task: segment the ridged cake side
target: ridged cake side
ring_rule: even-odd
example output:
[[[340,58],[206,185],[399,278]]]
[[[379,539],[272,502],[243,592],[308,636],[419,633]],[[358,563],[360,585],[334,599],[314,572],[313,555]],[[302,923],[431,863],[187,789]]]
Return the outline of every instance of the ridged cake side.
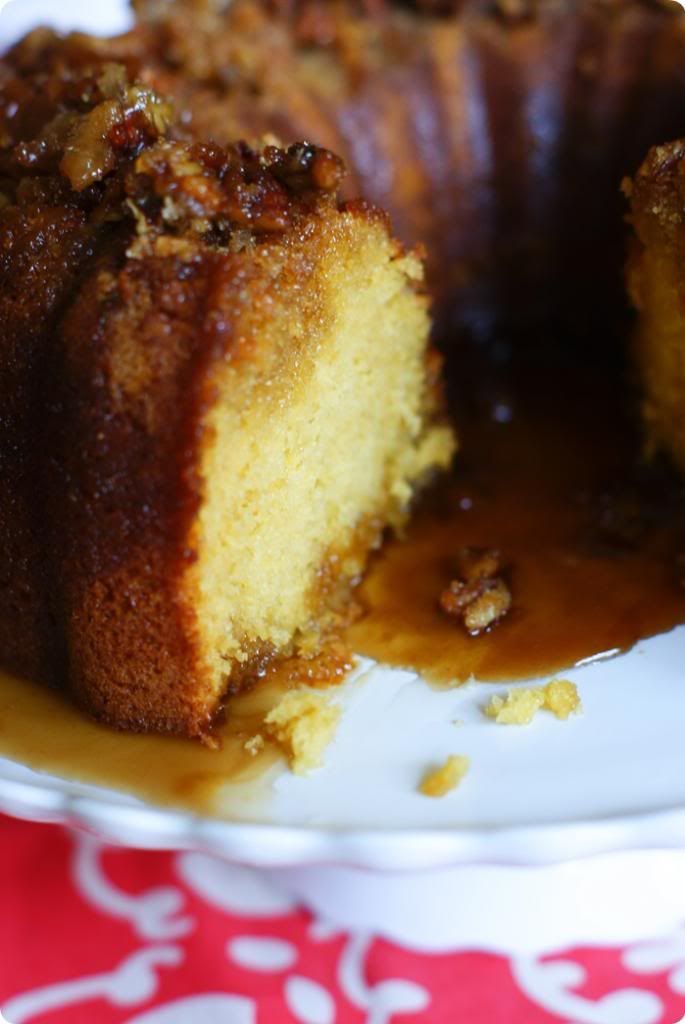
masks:
[[[394,228],[405,242],[426,244],[429,281],[439,300],[445,330],[467,323],[480,334],[491,334],[498,325],[550,325],[579,333],[596,326],[600,311],[614,317],[624,306],[620,268],[625,240],[619,180],[636,169],[648,147],[685,131],[685,18],[679,3],[644,0],[520,0],[407,3],[390,2],[251,2],[137,0],[143,23],[135,44],[150,53],[168,90],[178,93],[189,112],[188,130],[220,138],[238,133],[272,131],[286,141],[303,137],[342,153],[354,175],[350,185],[390,211]]]
[[[0,436],[2,561],[0,643],[4,665],[36,679],[68,685],[92,713],[119,726],[207,736],[225,692],[255,676],[274,655],[314,651],[386,524],[402,521],[415,485],[452,456],[453,436],[442,422],[435,364],[426,347],[428,322],[419,262],[391,239],[384,215],[361,202],[339,205],[336,194],[343,166],[331,153],[309,146],[260,150],[170,141],[170,109],[126,68],[94,53],[87,41],[36,35],[0,66],[2,89],[0,324],[4,423]],[[258,553],[271,550],[268,571],[259,571]]]

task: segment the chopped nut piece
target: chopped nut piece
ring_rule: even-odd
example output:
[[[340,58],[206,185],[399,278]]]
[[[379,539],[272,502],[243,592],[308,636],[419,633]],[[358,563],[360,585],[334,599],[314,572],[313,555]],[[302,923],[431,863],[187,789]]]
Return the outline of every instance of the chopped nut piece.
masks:
[[[256,756],[264,747],[264,737],[260,734],[256,734],[247,740],[244,745],[244,749],[253,756]]]
[[[571,681],[559,679],[552,681],[543,687],[509,690],[505,699],[495,694],[484,709],[485,714],[500,724],[526,725],[530,723],[539,709],[550,710],[558,718],[564,720],[572,713],[580,711],[582,707],[576,686]]]
[[[477,578],[467,581],[457,579],[451,580],[449,587],[440,595],[440,606],[447,614],[461,618],[466,629],[471,635],[476,636],[496,623],[510,610],[512,602],[511,593],[506,583],[499,578]]]
[[[457,560],[457,576],[440,595],[440,607],[449,615],[460,618],[470,635],[476,636],[496,623],[510,610],[512,601],[510,590],[501,575],[502,569],[501,556],[498,550],[470,547],[465,547],[460,553]]]
[[[292,771],[296,774],[304,774],[321,765],[324,751],[334,735],[341,713],[341,707],[331,704],[325,694],[307,689],[289,691],[266,717],[264,723],[267,731],[283,748]]]
[[[457,562],[459,576],[468,582],[496,577],[501,572],[501,556],[499,551],[495,549],[487,549],[471,547],[466,547],[460,552]]]
[[[470,762],[468,757],[461,755],[451,755],[441,766],[430,771],[425,775],[420,784],[419,791],[424,795],[435,798],[443,796],[457,787],[468,772]]]
[[[511,606],[511,594],[505,583],[501,580],[485,581],[489,586],[464,609],[463,620],[468,632],[475,636],[497,622],[508,612]]]
[[[100,181],[116,168],[121,152],[134,153],[142,147],[151,143],[165,133],[171,116],[171,109],[153,93],[139,86],[126,84],[126,74],[124,67],[113,65],[105,68],[98,85],[106,98],[87,112],[72,116],[59,168],[69,180],[74,190],[80,192],[96,182]],[[56,118],[46,131],[55,130],[57,123]]]

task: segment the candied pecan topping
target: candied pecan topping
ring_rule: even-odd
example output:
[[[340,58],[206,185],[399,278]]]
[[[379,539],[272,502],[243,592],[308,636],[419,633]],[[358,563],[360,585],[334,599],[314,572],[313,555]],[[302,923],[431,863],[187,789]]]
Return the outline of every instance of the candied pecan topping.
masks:
[[[132,156],[155,141],[165,133],[171,114],[170,108],[152,92],[137,85],[123,88],[120,97],[106,99],[86,114],[77,116],[70,128],[59,168],[75,190],[80,191],[100,180],[117,167],[121,155]]]
[[[232,230],[243,228],[256,235],[283,231],[290,225],[300,202],[306,206],[309,201],[333,196],[344,169],[341,161],[328,151],[299,143],[285,150],[270,145],[258,152],[241,142],[226,148],[213,145],[190,145],[165,141],[146,150],[138,157],[126,179],[126,193],[149,224],[162,224],[168,229],[189,230],[204,234],[214,231],[226,241]]]
[[[498,551],[491,549],[467,548],[460,553],[457,566],[458,575],[440,595],[439,604],[445,613],[461,620],[468,633],[473,636],[477,636],[497,623],[509,612],[512,602],[511,591],[502,576],[501,556]]]
[[[101,181],[118,167],[121,160],[132,157],[165,133],[171,118],[171,108],[160,97],[139,83],[130,82],[125,66],[110,62],[98,62],[94,57],[90,67],[76,65],[48,77],[40,70],[21,78],[4,65],[3,103],[0,112],[3,129],[0,133],[2,172],[11,176],[30,174],[62,174],[75,192],[80,192]]]
[[[316,188],[326,191],[336,191],[345,175],[345,165],[339,157],[328,150],[305,143],[297,143],[284,150],[273,147],[267,147],[263,156],[270,162],[270,170],[276,177],[290,188],[297,190]]]
[[[345,171],[343,162],[331,152],[303,142],[284,149],[269,143],[256,150],[241,142],[228,147],[183,142],[183,127],[173,120],[171,107],[156,93],[136,79],[127,65],[102,59],[96,43],[60,41],[51,33],[37,32],[0,63],[0,189],[3,204],[24,201],[31,191],[26,182],[40,183],[41,190],[54,190],[60,202],[80,205],[96,223],[134,218],[138,236],[179,236],[189,232],[210,244],[225,245],[235,250],[260,237],[289,229],[300,215],[307,215],[325,203],[337,203],[337,190]]]
[[[171,119],[171,107],[150,89],[129,80],[125,67],[109,62],[86,69],[74,69],[73,73],[48,82],[53,87],[49,96],[45,95],[43,76],[38,74],[24,81],[18,80],[27,95],[20,113],[30,123],[25,125],[5,107],[4,114],[7,125],[25,135],[14,142],[11,133],[6,130],[1,140],[3,172],[13,176],[32,174],[62,174],[75,191],[82,191],[115,171],[122,160],[131,158],[165,134]]]

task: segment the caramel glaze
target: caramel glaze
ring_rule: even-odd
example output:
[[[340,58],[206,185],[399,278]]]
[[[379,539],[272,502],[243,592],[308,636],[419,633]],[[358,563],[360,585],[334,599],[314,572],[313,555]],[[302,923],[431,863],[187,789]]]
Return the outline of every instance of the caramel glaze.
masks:
[[[685,622],[685,521],[681,486],[664,466],[641,459],[639,434],[628,411],[630,402],[616,370],[589,380],[587,370],[559,366],[544,370],[521,367],[508,377],[479,387],[461,416],[462,454],[458,456],[453,478],[432,494],[416,514],[403,541],[390,541],[376,559],[358,593],[366,613],[351,629],[349,641],[353,649],[391,665],[413,668],[435,683],[447,684],[475,677],[484,681],[512,681],[555,673],[585,661],[628,649],[639,640]],[[498,548],[513,600],[511,612],[486,633],[474,638],[439,608],[439,594],[457,574],[455,564],[463,547]]]
[[[480,368],[461,371],[461,393],[472,397],[458,415],[462,445],[453,476],[425,500],[402,541],[390,541],[378,556],[357,594],[366,614],[348,629],[346,644],[389,665],[412,667],[437,684],[463,681],[474,675],[483,680],[517,680],[554,673],[587,659],[628,648],[638,640],[685,622],[685,526],[682,486],[664,467],[641,460],[639,433],[628,411],[633,404],[615,367],[610,377],[600,370],[589,380],[587,370],[559,366],[531,371],[529,366],[497,378]],[[216,750],[185,739],[116,732],[89,719],[60,692],[0,674],[0,754],[68,778],[106,785],[153,802],[222,817],[260,818],[260,802],[280,751],[268,741],[255,757],[245,749],[245,742],[260,731],[264,716],[288,688],[299,685],[332,686],[343,680],[350,666],[344,644],[311,661],[292,660],[266,669],[252,690],[229,699]],[[488,633],[475,638],[439,609],[439,595],[454,574],[454,560],[464,546],[498,547],[513,596],[513,610]]]
[[[341,155],[350,169],[350,195],[362,194],[390,213],[394,230],[404,243],[426,245],[429,281],[439,322],[452,329],[465,324],[485,338],[511,326],[554,323],[556,334],[576,344],[587,334],[592,345],[600,312],[608,328],[626,315],[622,268],[625,239],[625,206],[618,186],[623,176],[634,172],[649,147],[685,133],[685,17],[680,3],[646,0],[236,0],[229,4],[208,0],[134,0],[139,20],[133,33],[112,43],[123,60],[143,59],[148,77],[162,95],[173,96],[193,137],[221,141],[271,132],[285,140],[308,138]]]
[[[2,754],[40,771],[46,771],[71,780],[104,786],[130,794],[159,806],[181,807],[207,814],[249,817],[259,806],[260,787],[257,782],[277,759],[278,751],[269,743],[254,758],[245,750],[244,743],[257,729],[275,696],[273,688],[256,689],[244,698],[235,698],[230,724],[224,726],[224,741],[220,748],[212,749],[195,741],[154,734],[136,734],[116,731],[85,715],[63,692],[0,672],[0,750]]]
[[[254,688],[230,699],[230,712],[219,727],[216,749],[191,740],[156,734],[137,734],[117,731],[86,716],[63,692],[0,672],[0,753],[31,767],[81,782],[103,785],[161,806],[182,808],[218,817],[258,818],[270,777],[269,769],[279,762],[280,749],[264,735],[264,744],[256,754],[251,754],[244,743],[260,732],[265,715],[288,689],[304,683],[321,688],[342,681],[353,664],[346,651],[336,648],[329,653],[306,662],[295,659],[270,666]]]

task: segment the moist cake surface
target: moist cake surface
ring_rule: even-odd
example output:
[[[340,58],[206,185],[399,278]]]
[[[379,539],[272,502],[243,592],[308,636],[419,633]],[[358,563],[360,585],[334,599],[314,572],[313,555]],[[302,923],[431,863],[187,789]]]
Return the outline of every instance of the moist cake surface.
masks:
[[[450,460],[454,440],[441,419],[437,364],[427,352],[428,318],[420,262],[391,238],[384,215],[362,202],[337,202],[342,163],[329,152],[306,145],[253,149],[176,142],[172,111],[132,70],[94,54],[83,39],[62,45],[50,35],[33,37],[1,65],[3,103],[0,316],[3,341],[3,494],[0,500],[0,528],[9,548],[3,561],[0,626],[5,665],[32,678],[68,683],[89,711],[120,726],[207,735],[225,693],[256,677],[274,655],[316,653],[324,633],[346,616],[348,590],[386,526],[403,522],[415,486]]]

